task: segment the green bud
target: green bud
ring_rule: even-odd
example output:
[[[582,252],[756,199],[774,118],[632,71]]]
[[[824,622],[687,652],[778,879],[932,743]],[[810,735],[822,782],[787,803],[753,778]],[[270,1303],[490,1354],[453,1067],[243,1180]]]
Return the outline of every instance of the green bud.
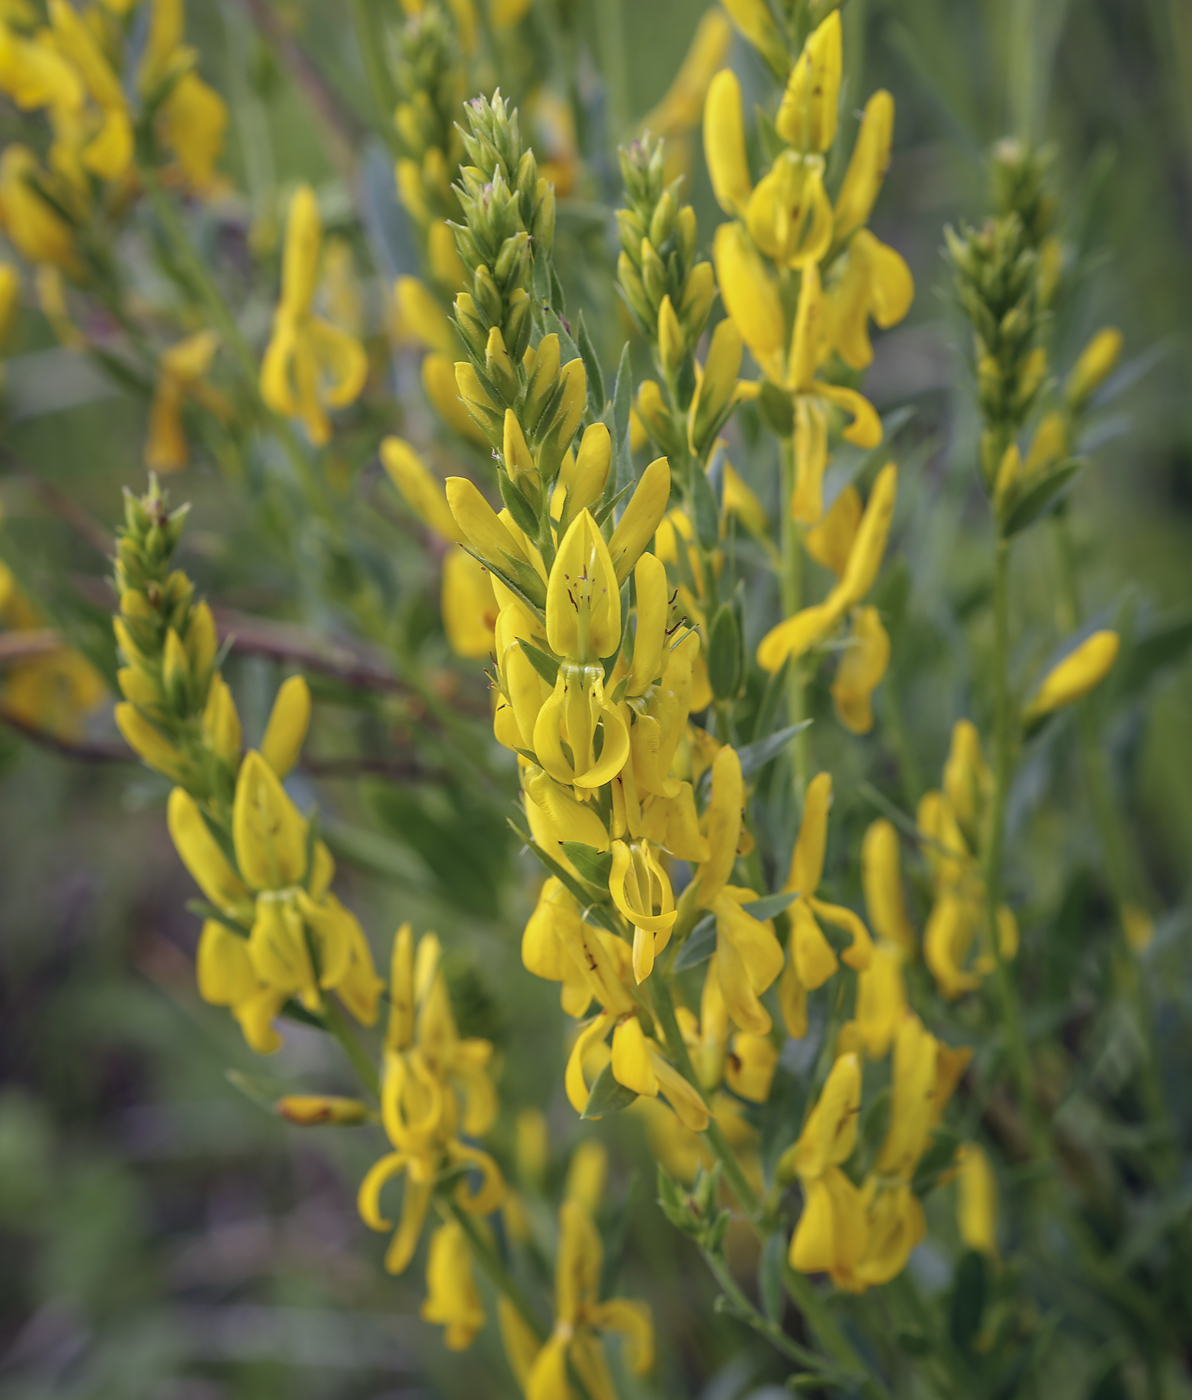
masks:
[[[498,288],[487,266],[482,263],[476,269],[473,281],[473,288],[475,301],[491,325],[499,325],[503,318],[503,302]]]

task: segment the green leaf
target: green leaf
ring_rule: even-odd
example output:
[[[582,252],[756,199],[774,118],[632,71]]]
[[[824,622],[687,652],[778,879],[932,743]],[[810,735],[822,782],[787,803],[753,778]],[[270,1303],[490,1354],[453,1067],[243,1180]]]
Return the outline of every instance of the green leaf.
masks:
[[[612,857],[610,852],[600,852],[590,846],[579,842],[563,841],[562,846],[563,852],[575,867],[581,877],[598,888],[607,889],[608,880],[611,869]]]
[[[959,1350],[969,1353],[980,1330],[988,1291],[988,1265],[984,1255],[971,1249],[961,1259],[956,1269],[955,1284],[951,1302],[949,1323],[952,1340]]]
[[[1025,488],[1016,498],[1007,513],[1001,529],[1007,539],[1023,531],[1055,504],[1061,494],[1084,464],[1082,460],[1074,459],[1061,464],[1041,480]]]
[[[716,941],[716,928],[715,919],[712,914],[708,914],[697,923],[676,956],[673,969],[676,973],[687,970],[700,964],[710,958],[715,951]]]
[[[556,681],[560,662],[547,652],[542,650],[525,639],[520,637],[519,643],[523,651],[537,672],[547,684],[553,687]]]
[[[902,1331],[897,1334],[897,1341],[902,1350],[915,1357],[927,1356],[933,1348],[931,1339],[921,1333],[906,1331]]]
[[[777,1231],[768,1237],[760,1254],[758,1268],[758,1291],[766,1317],[777,1326],[781,1324],[785,1306],[785,1292],[783,1280],[783,1265],[788,1247],[788,1241],[785,1232]]]
[[[599,905],[590,904],[591,891],[587,889],[566,869],[519,827],[513,819],[508,818],[508,825],[537,859],[575,898],[589,920],[609,932],[617,934],[618,930],[611,916]]]
[[[610,474],[609,484],[612,496],[616,497],[628,490],[634,484],[634,476],[630,438],[630,429],[633,389],[633,375],[628,342],[622,350],[615,382],[612,402],[614,469]]]
[[[770,920],[787,908],[799,895],[798,891],[776,893],[756,900],[742,906],[743,910],[757,920],[764,922]]]
[[[767,737],[775,725],[786,696],[787,678],[791,662],[788,656],[777,671],[769,677],[758,709],[753,731],[756,739],[761,739]]]
[[[713,694],[720,700],[734,700],[740,689],[743,670],[742,640],[734,608],[729,602],[720,605],[713,618],[709,629],[708,652],[708,674]]]
[[[743,775],[748,776],[757,771],[779,754],[793,737],[813,723],[810,719],[786,727],[767,737],[745,746],[737,751]]]
[[[918,1164],[911,1187],[917,1195],[926,1194],[938,1184],[939,1180],[953,1165],[961,1141],[956,1134],[945,1128],[936,1128],[932,1142]]]
[[[714,549],[719,539],[720,505],[713,486],[706,473],[697,466],[692,472],[690,490],[696,534],[702,546],[708,550]]]
[[[638,1095],[621,1084],[613,1077],[611,1061],[600,1073],[592,1086],[587,1103],[581,1116],[584,1119],[595,1119],[622,1111],[635,1101]]]
[[[589,405],[594,418],[602,414],[605,403],[605,386],[598,356],[593,345],[581,310],[578,317],[578,329],[577,334],[578,348],[586,370]]]

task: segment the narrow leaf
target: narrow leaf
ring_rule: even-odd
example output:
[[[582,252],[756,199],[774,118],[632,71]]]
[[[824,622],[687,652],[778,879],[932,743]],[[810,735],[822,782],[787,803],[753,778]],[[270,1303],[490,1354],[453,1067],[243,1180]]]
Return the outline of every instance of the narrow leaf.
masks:
[[[577,336],[578,346],[586,371],[589,403],[593,416],[598,417],[602,414],[605,403],[605,386],[598,356],[592,342],[581,310],[578,317],[578,329]]]
[[[622,1111],[636,1100],[638,1095],[621,1084],[613,1077],[611,1061],[603,1069],[593,1084],[587,1103],[581,1116],[584,1119],[595,1119]]]
[[[709,913],[697,923],[677,955],[673,966],[675,973],[687,970],[700,964],[710,958],[715,951],[716,943],[716,926],[714,916]]]

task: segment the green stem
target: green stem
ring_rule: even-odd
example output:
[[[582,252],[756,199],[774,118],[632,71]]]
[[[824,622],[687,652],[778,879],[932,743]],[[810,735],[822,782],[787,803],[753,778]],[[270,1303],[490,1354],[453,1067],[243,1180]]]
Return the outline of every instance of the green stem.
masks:
[[[332,998],[328,997],[324,1002],[324,1022],[328,1031],[342,1047],[363,1085],[376,1101],[380,1099],[380,1084],[376,1068],[357,1039],[338,1005]]]
[[[468,1239],[470,1246],[482,1269],[498,1291],[508,1298],[539,1342],[546,1340],[547,1331],[534,1311],[520,1286],[508,1269],[472,1214],[462,1209],[452,1197],[442,1197],[439,1204],[440,1210],[448,1215],[461,1227]]]
[[[1032,1069],[1021,1013],[1017,987],[1000,942],[998,919],[1001,891],[1006,812],[1013,759],[1013,715],[1009,684],[1009,540],[999,534],[996,542],[993,580],[995,713],[994,720],[994,791],[986,836],[984,865],[987,927],[996,965],[996,982],[1001,1008],[1004,1034],[1035,1157],[1047,1161],[1047,1132],[1038,1112]]]
[[[824,1347],[845,1370],[858,1377],[862,1392],[872,1400],[890,1400],[885,1387],[868,1372],[866,1365],[828,1311],[808,1280],[784,1265],[784,1281],[788,1293]],[[775,1226],[716,1120],[712,1117],[702,1136],[721,1165],[725,1178],[741,1206],[757,1238],[763,1243]],[[678,1025],[669,985],[661,975],[651,979],[655,1013],[671,1057],[682,1074],[704,1096]]]
[[[824,1359],[789,1336],[776,1324],[764,1316],[752,1303],[733,1277],[722,1258],[704,1249],[704,1258],[718,1284],[732,1304],[732,1313],[763,1336],[778,1350],[810,1371],[822,1374],[825,1370]]]
[[[801,532],[792,515],[792,505],[795,477],[795,445],[793,436],[781,440],[781,523],[781,592],[783,615],[787,618],[794,616],[804,605],[803,554]],[[788,675],[788,716],[790,724],[800,724],[806,717],[806,676],[803,659],[796,659],[790,665]],[[810,775],[809,732],[805,729],[794,737],[794,784],[798,807],[802,808]]]
[[[882,1382],[873,1374],[828,1309],[808,1278],[791,1267],[787,1261],[783,1263],[783,1281],[788,1295],[804,1317],[822,1346],[843,1368],[856,1378],[861,1392],[871,1400],[890,1400],[890,1393]]]

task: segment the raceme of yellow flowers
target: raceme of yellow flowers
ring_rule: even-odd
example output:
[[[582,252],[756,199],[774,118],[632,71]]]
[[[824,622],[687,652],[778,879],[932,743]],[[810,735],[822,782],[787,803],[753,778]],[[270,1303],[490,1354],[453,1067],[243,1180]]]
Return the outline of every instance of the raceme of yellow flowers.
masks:
[[[841,141],[842,26],[833,8],[792,62],[765,6],[733,0],[730,16],[783,82],[764,170],[749,166],[740,83],[727,67],[724,16],[707,20],[659,120],[681,132],[703,111],[706,159],[724,221],[701,258],[694,212],[667,176],[665,147],[645,136],[623,151],[617,285],[658,374],[633,385],[628,354],[606,404],[583,323],[567,322],[552,262],[558,161],[541,166],[501,94],[462,104],[460,56],[476,43],[471,4],[419,7],[398,43],[397,190],[417,229],[426,278],[402,277],[394,290],[403,328],[423,344],[422,384],[443,422],[495,461],[495,480],[436,476],[412,443],[390,436],[379,447],[385,469],[416,516],[448,545],[441,584],[444,631],[461,657],[492,657],[492,730],[520,774],[519,830],[548,873],[520,939],[525,969],[556,984],[574,1030],[559,1076],[574,1112],[594,1120],[637,1102],[662,1163],[686,1183],[712,1159],[735,1163],[777,1221],[792,1183],[802,1199],[786,1250],[791,1267],[856,1293],[896,1278],[927,1229],[916,1178],[972,1053],[940,1042],[911,1009],[904,969],[921,951],[902,887],[900,833],[883,818],[868,827],[860,854],[867,917],[826,896],[832,774],[799,775],[800,825],[786,872],[768,883],[753,829],[756,774],[780,749],[741,742],[733,711],[745,684],[744,626],[731,589],[730,538],[740,523],[781,575],[784,550],[804,550],[834,577],[823,599],[796,601],[756,647],[761,670],[805,680],[838,651],[831,696],[846,731],[868,733],[891,645],[871,594],[887,554],[899,489],[893,461],[827,501],[824,477],[836,443],[879,449],[883,424],[855,382],[872,358],[870,322],[887,329],[906,316],[915,290],[906,263],[866,227],[890,162],[894,102],[882,91],[867,101],[839,187],[829,190],[829,156]],[[277,1107],[293,1123],[378,1124],[390,1144],[359,1185],[359,1214],[389,1240],[386,1268],[406,1269],[433,1212],[423,1313],[461,1350],[486,1323],[475,1265],[494,1279],[509,1363],[530,1400],[614,1397],[601,1334],[620,1333],[639,1372],[651,1367],[654,1328],[643,1304],[600,1296],[602,1245],[592,1216],[600,1190],[575,1184],[559,1210],[553,1324],[543,1329],[502,1281],[488,1218],[501,1208],[516,1239],[520,1206],[495,1157],[479,1145],[499,1116],[491,1043],[458,1033],[437,936],[398,929],[382,980],[360,921],[335,897],[333,856],[285,787],[311,723],[311,695],[300,676],[282,684],[260,746],[246,750],[211,611],[172,560],[184,522],[153,485],[141,500],[129,495],[116,558],[119,730],[145,762],[169,778],[168,829],[203,897],[197,980],[203,998],[232,1012],[253,1050],[273,1052],[290,1017],[340,1038],[376,1100],[290,1094]],[[19,251],[73,279],[89,276],[84,237],[97,189],[110,207],[136,194],[140,137],[151,131],[175,162],[164,173],[197,194],[211,191],[224,122],[221,100],[195,75],[177,0],[153,0],[134,111],[118,81],[127,26],[120,6],[79,11],[50,0],[48,26],[7,18],[0,27],[0,88],[51,124],[47,165],[22,146],[0,156],[0,217]],[[992,782],[975,726],[957,722],[940,789],[922,797],[913,831],[932,890],[921,955],[944,998],[963,997],[1017,950],[1015,917],[999,906],[993,947],[981,853]],[[256,388],[269,411],[301,422],[316,448],[333,440],[335,411],[362,393],[369,361],[356,335],[318,307],[331,259],[314,191],[302,185],[289,203],[279,297]],[[750,1112],[766,1102],[788,1043],[810,1036],[809,995],[831,985],[836,1010],[802,1125],[791,1122],[773,1180],[765,1180]],[[183,403],[226,411],[206,379],[220,340],[204,327],[160,357],[149,456],[165,471],[186,461]],[[722,431],[745,402],[781,442],[783,519],[777,526],[726,458]],[[1020,717],[1027,729],[1089,692],[1114,664],[1117,636],[1097,631],[1044,675]],[[969,1142],[955,1159],[961,1238],[972,1248],[996,1255],[996,1181],[980,1147]],[[890,1085],[885,1137],[859,1183],[852,1172],[864,1096],[885,1075]],[[1075,406],[1109,353],[1101,346],[1072,380]],[[381,1021],[374,1067],[341,1013],[367,1030]],[[507,4],[498,23],[517,24],[525,8]],[[384,1196],[403,1192],[394,1225]],[[719,295],[726,315],[705,335]]]

